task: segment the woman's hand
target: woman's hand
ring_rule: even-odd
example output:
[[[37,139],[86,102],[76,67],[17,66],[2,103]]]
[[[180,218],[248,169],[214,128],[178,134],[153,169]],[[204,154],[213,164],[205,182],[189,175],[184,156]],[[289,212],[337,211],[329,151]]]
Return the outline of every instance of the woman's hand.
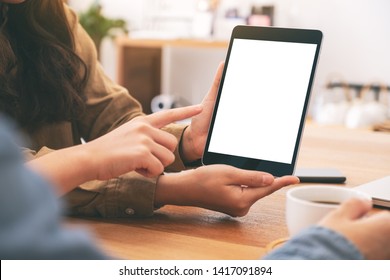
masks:
[[[113,131],[91,142],[86,145],[92,157],[90,160],[95,162],[96,170],[95,178],[101,180],[112,178],[134,170],[144,176],[151,177],[159,175],[164,171],[164,167],[172,163],[175,158],[173,153],[177,145],[177,139],[171,134],[160,129],[170,123],[188,118],[200,113],[203,108],[199,105],[163,111],[146,116],[136,118],[132,120]]]
[[[186,162],[190,162],[194,161],[198,159],[202,156],[207,138],[209,126],[215,103],[223,70],[224,64],[225,63],[221,63],[218,68],[212,85],[208,93],[202,102],[203,111],[192,119],[191,123],[184,133],[181,143],[180,142],[183,161]]]
[[[390,211],[382,211],[371,214],[367,214],[372,208],[371,202],[357,199],[351,199],[344,203],[336,210],[327,215],[320,223],[320,225],[331,229],[341,234],[354,243],[357,247],[367,259],[390,259]]]
[[[132,171],[136,171],[141,174],[148,177],[156,176],[162,173],[165,167],[174,161],[174,156],[173,152],[177,145],[177,140],[173,135],[163,131],[159,128],[176,121],[186,119],[200,113],[203,108],[199,105],[163,111],[150,115],[136,118],[121,126],[107,134],[84,145],[80,145],[55,151],[39,158],[33,160],[28,163],[30,167],[51,181],[51,182],[60,187],[59,192],[61,194],[68,192],[80,184],[93,180],[106,180],[123,174]]]
[[[243,170],[226,165],[211,165],[200,167],[196,169],[160,176],[158,180],[155,198],[155,206],[159,207],[167,204],[176,205],[200,207],[216,211],[225,213],[232,216],[242,216],[246,215],[250,208],[255,202],[264,197],[285,186],[299,183],[299,178],[292,176],[288,176],[275,179],[272,175],[264,172]]]

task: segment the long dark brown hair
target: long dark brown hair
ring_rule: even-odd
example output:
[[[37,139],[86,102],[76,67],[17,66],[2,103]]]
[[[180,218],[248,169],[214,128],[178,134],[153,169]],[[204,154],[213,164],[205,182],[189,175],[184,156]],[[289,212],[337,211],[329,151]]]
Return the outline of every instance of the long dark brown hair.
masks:
[[[82,114],[85,105],[83,94],[87,78],[87,68],[85,64],[76,54],[74,39],[65,12],[63,0],[28,0],[21,4],[8,4],[0,3],[0,112],[7,114],[16,120],[22,128],[32,131],[44,124],[77,119]]]

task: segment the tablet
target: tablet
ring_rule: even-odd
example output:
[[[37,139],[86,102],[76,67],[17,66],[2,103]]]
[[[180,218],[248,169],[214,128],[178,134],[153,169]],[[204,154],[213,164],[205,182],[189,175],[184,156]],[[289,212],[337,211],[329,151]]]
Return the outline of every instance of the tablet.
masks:
[[[204,153],[202,159],[203,164],[226,164],[245,169],[269,172],[275,176],[280,176],[293,174],[313,82],[322,39],[322,31],[314,30],[267,27],[237,26],[233,30],[217,97],[210,125]]]

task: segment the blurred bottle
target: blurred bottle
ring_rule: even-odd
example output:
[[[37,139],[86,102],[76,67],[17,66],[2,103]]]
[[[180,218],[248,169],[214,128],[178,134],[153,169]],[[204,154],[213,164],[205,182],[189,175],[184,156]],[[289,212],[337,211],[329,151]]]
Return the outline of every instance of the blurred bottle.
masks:
[[[217,9],[219,4],[219,0],[197,0],[197,10],[193,20],[192,29],[192,33],[194,37],[199,38],[208,38],[212,36],[214,32],[214,25],[216,14]]]

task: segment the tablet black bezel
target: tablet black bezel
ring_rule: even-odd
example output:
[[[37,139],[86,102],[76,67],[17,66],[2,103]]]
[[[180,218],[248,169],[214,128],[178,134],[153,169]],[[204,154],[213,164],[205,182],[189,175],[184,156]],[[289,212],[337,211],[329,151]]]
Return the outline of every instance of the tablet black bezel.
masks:
[[[309,102],[320,51],[322,39],[322,32],[318,30],[302,29],[289,28],[269,27],[241,26],[236,26],[233,30],[228,49],[225,63],[213,113],[210,124],[209,131],[202,160],[203,165],[218,164],[228,164],[243,169],[264,171],[272,174],[276,177],[293,174],[298,153],[308,106]],[[221,94],[229,61],[231,51],[234,39],[247,39],[273,41],[317,44],[315,56],[314,57],[309,81],[299,127],[297,134],[292,160],[290,164],[258,159],[235,156],[211,152],[208,150]]]

